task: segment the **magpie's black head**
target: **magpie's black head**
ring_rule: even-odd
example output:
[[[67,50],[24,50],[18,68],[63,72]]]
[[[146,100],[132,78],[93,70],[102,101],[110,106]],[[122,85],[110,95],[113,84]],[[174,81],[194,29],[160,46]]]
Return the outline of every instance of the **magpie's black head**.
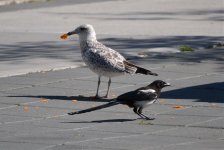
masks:
[[[153,82],[149,85],[155,87],[159,89],[161,89],[167,86],[170,86],[171,84],[167,82],[161,80],[157,80]]]

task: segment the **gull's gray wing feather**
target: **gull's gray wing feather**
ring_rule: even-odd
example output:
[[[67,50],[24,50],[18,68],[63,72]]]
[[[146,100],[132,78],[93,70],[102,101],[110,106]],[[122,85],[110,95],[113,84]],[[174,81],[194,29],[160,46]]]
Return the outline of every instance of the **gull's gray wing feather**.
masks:
[[[88,58],[92,60],[90,61],[94,61],[93,59],[96,59],[94,60],[99,62],[95,62],[95,64],[101,65],[98,67],[107,67],[112,68],[120,72],[125,72],[125,68],[126,68],[124,63],[125,59],[121,54],[114,50],[106,46],[99,42],[96,42],[92,43],[88,43],[88,51],[86,51],[86,55],[88,55]]]

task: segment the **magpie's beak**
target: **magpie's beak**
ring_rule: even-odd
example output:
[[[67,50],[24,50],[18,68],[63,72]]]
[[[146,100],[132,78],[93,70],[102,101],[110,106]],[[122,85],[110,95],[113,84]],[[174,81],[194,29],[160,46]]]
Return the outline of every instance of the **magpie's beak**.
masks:
[[[164,84],[164,86],[171,86],[171,84],[167,82],[167,83]]]

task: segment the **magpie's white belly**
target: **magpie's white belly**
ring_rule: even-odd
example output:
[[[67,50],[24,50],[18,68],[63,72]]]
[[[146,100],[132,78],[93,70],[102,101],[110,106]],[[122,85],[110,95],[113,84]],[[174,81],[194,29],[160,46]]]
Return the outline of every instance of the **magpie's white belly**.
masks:
[[[144,107],[143,108],[148,106],[154,103],[156,100],[151,100],[153,101],[138,101],[134,103],[134,106],[140,107]]]

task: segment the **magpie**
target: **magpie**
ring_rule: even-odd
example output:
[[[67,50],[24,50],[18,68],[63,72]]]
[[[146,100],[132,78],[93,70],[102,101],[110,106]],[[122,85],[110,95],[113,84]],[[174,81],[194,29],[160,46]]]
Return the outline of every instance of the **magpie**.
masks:
[[[159,97],[161,92],[161,89],[167,86],[170,86],[170,83],[165,82],[161,80],[157,80],[144,87],[139,88],[133,91],[128,92],[121,95],[109,102],[105,104],[94,107],[88,109],[77,111],[71,112],[67,114],[71,115],[80,114],[89,112],[105,108],[120,104],[128,105],[131,109],[132,107],[134,112],[135,113],[143,119],[148,120],[152,120],[156,118],[152,118],[148,117],[142,113],[142,110],[146,107],[156,102],[156,101]]]

